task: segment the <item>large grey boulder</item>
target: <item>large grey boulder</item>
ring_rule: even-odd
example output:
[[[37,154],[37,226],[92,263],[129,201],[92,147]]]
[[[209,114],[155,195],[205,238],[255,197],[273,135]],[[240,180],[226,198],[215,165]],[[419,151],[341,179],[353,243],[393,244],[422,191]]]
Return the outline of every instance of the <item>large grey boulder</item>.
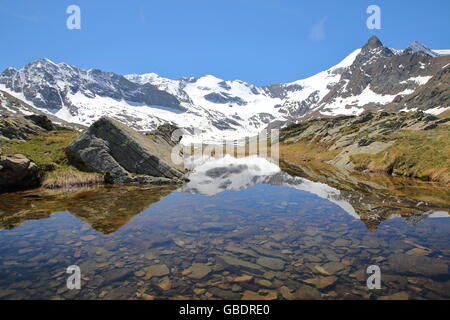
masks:
[[[12,191],[22,189],[27,189],[37,187],[40,185],[41,179],[41,175],[37,165],[24,156],[19,154],[15,155],[5,156],[0,156],[0,192]]]
[[[92,125],[89,129],[66,148],[66,152],[69,157],[80,169],[102,173],[106,175],[106,182],[116,184],[169,184],[178,183],[184,178],[183,166],[172,162],[171,155],[172,150],[178,141],[171,141],[171,134],[177,127],[166,125],[160,130],[156,130],[148,136],[143,135],[131,129],[117,121],[107,117],[103,117]]]

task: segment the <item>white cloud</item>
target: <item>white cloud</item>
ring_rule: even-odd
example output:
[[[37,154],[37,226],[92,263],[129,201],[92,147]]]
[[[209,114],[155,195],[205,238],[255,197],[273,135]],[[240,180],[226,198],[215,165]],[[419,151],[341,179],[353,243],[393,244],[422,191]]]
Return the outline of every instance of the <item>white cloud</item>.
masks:
[[[309,39],[315,41],[319,41],[325,39],[326,34],[325,25],[326,21],[326,17],[323,17],[317,21],[311,26],[309,34]]]

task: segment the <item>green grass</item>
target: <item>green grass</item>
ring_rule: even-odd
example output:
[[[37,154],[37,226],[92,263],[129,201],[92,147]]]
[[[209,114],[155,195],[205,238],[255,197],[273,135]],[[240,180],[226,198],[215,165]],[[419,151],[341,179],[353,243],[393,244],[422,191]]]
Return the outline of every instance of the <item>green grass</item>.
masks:
[[[22,154],[38,165],[41,171],[43,178],[43,186],[47,188],[57,188],[74,187],[97,184],[101,183],[102,179],[101,174],[83,172],[71,165],[68,158],[65,153],[64,149],[79,135],[79,132],[73,131],[54,131],[50,132],[43,132],[27,142],[14,140],[8,141],[0,141],[0,154]]]
[[[450,131],[450,126],[446,125],[442,125],[437,128],[427,131],[417,130],[402,130],[394,134],[388,136],[388,140],[395,140],[395,144],[386,150],[375,155],[360,154],[352,156],[351,159],[355,164],[356,168],[362,170],[370,170],[376,172],[386,172],[401,176],[418,178],[423,180],[432,181],[437,181],[446,184],[450,184],[450,147],[449,143]]]
[[[79,134],[78,132],[68,131],[53,131],[49,132],[41,133],[32,139],[24,142],[15,140],[7,141],[0,141],[0,152],[3,154],[15,154],[19,153],[25,155],[39,166],[44,168],[47,170],[56,169],[60,167],[66,167],[70,165],[63,149],[70,144]]]

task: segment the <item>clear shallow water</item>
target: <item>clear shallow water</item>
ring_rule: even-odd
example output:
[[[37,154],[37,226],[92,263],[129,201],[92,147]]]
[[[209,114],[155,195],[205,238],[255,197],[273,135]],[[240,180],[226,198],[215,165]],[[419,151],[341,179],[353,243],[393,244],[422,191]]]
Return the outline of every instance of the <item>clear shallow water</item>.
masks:
[[[200,165],[188,185],[179,190],[167,188],[105,188],[81,191],[74,194],[59,194],[28,192],[0,196],[0,299],[306,299],[376,299],[381,298],[450,299],[450,221],[447,207],[424,208],[422,214],[404,215],[405,211],[422,205],[398,198],[394,203],[368,204],[374,214],[370,217],[359,202],[365,199],[359,190],[345,192],[323,183],[295,177],[260,159],[233,160],[225,159]],[[67,290],[65,269],[71,265],[80,265],[82,276],[82,290]],[[369,265],[378,265],[381,269],[382,290],[367,290],[365,271]],[[365,189],[370,199],[375,197],[371,191]]]

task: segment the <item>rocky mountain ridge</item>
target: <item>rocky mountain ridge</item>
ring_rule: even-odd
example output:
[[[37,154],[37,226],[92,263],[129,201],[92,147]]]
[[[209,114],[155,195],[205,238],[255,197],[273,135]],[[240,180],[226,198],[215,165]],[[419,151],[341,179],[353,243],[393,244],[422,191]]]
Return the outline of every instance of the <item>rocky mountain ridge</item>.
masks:
[[[450,56],[440,55],[419,42],[414,42],[404,50],[395,50],[384,46],[378,38],[372,37],[362,48],[354,51],[336,66],[308,78],[290,83],[263,86],[259,87],[239,80],[227,81],[211,75],[198,78],[167,79],[153,73],[140,75],[120,75],[95,69],[88,70],[44,59],[33,62],[21,69],[9,68],[0,74],[0,90],[24,102],[30,107],[10,108],[2,105],[0,112],[26,113],[38,110],[68,121],[88,126],[103,116],[109,116],[139,131],[150,131],[165,123],[169,123],[187,130],[183,143],[198,141],[217,141],[224,138],[236,139],[257,134],[265,128],[274,124],[283,125],[287,123],[316,118],[344,115],[358,115],[367,110],[378,111],[388,107],[390,111],[411,110],[421,110],[434,114],[442,112],[449,108],[447,100],[448,79],[441,76],[450,69]],[[429,100],[429,95],[436,96],[435,90],[425,93],[429,82],[440,82],[439,98],[431,104],[423,103],[416,105],[414,96],[421,89],[422,101]],[[193,133],[197,128],[201,133]]]

